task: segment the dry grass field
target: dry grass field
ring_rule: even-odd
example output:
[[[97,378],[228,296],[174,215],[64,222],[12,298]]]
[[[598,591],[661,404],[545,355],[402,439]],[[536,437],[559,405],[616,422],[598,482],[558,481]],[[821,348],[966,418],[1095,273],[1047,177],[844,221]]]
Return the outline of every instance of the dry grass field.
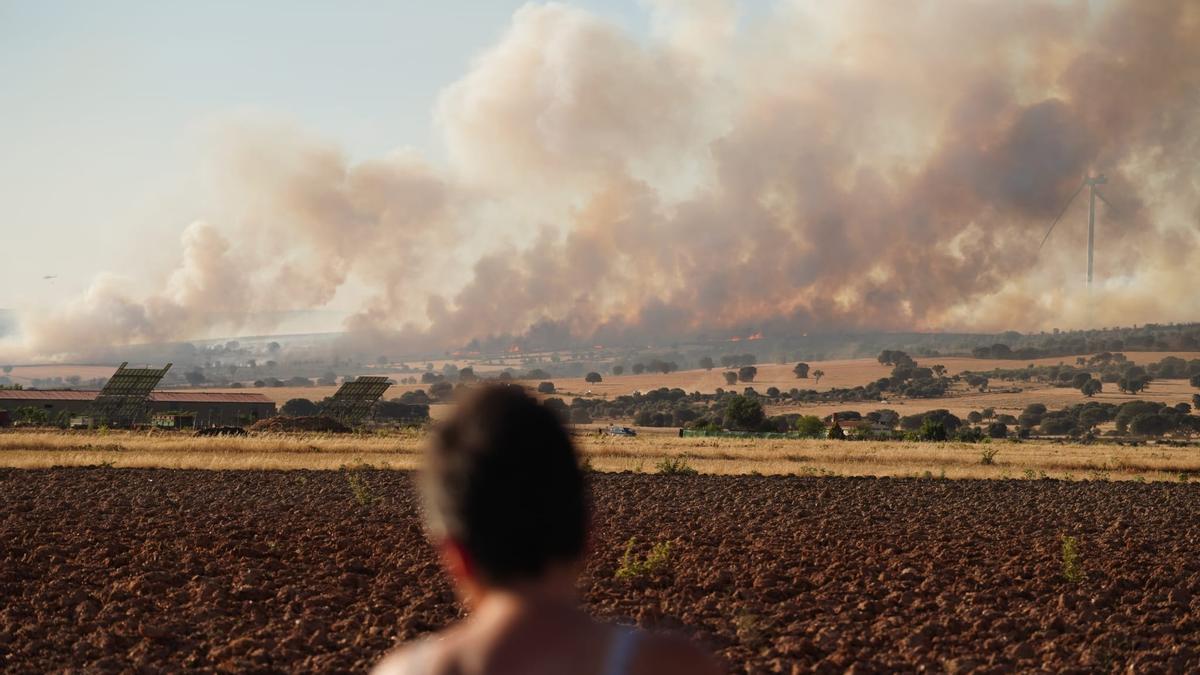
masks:
[[[1180,480],[1180,474],[1200,479],[1200,454],[1193,448],[1037,442],[998,442],[978,444],[710,438],[680,438],[667,434],[650,434],[630,439],[581,433],[576,437],[581,451],[594,470],[657,473],[663,460],[678,460],[704,474],[772,474],[1013,479],[1022,478]],[[94,432],[9,432],[0,433],[0,467],[41,468],[56,466],[96,466],[216,469],[331,469],[366,464],[381,468],[408,469],[420,467],[424,434],[418,431],[385,435],[266,434],[242,438],[198,438],[178,433]],[[988,464],[983,454],[994,452]]]

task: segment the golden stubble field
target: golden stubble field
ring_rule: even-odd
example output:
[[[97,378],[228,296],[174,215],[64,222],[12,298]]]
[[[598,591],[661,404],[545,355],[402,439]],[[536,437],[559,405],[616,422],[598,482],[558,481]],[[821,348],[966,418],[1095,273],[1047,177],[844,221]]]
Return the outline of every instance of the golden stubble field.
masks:
[[[686,466],[706,474],[774,474],[995,479],[1027,479],[1031,478],[1167,480],[1200,479],[1200,454],[1195,449],[1164,446],[999,441],[979,444],[711,438],[680,438],[667,434],[650,434],[628,439],[581,432],[576,438],[579,449],[594,470],[657,473],[663,460],[682,461]],[[209,469],[334,469],[364,465],[394,469],[415,469],[421,466],[425,434],[418,430],[384,435],[268,434],[239,438],[199,438],[178,432],[34,432],[17,430],[0,432],[0,466],[23,468],[62,466],[95,466]]]

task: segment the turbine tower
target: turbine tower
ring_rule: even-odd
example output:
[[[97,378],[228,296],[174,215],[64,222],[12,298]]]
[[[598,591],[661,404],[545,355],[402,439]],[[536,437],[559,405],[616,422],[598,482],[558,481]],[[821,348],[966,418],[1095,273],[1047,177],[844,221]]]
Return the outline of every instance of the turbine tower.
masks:
[[[1116,212],[1115,208],[1096,187],[1107,183],[1107,178],[1103,173],[1096,176],[1085,177],[1081,184],[1068,200],[1047,231],[1039,247],[1040,252],[1054,228],[1064,215],[1075,198],[1085,186],[1089,187],[1089,209],[1087,255],[1087,287],[1090,292],[1093,280],[1094,245],[1095,235],[1095,206],[1097,197]]]

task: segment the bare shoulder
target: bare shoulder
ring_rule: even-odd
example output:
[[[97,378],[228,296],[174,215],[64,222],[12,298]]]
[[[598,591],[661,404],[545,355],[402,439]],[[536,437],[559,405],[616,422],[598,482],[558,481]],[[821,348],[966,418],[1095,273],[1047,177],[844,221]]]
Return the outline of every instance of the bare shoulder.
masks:
[[[372,668],[371,675],[405,675],[409,673],[428,673],[433,664],[434,650],[434,645],[429,638],[406,644],[390,652]]]
[[[410,654],[414,647],[410,645],[393,650],[389,653],[371,669],[371,675],[402,675],[412,670],[408,665]]]
[[[675,674],[716,675],[720,673],[714,660],[710,655],[682,637],[671,635],[648,634],[640,641],[630,671],[637,675],[661,674],[666,675]]]

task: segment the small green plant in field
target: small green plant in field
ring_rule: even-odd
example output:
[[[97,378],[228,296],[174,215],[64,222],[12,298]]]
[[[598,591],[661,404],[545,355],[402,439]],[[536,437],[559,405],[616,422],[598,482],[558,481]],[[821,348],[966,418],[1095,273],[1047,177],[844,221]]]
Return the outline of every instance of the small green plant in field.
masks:
[[[1082,567],[1082,562],[1077,538],[1068,535],[1063,535],[1061,539],[1062,543],[1062,574],[1064,579],[1071,583],[1080,583],[1085,577]]]
[[[939,472],[939,476],[938,476],[940,480],[945,480],[946,478],[946,471],[944,467],[942,467]]]
[[[1140,483],[1145,483],[1146,481],[1145,477],[1141,475],[1135,475],[1133,478],[1134,481]]]
[[[995,465],[995,458],[999,451],[997,448],[985,448],[981,453],[981,458],[980,463],[983,465]]]
[[[361,507],[370,507],[376,504],[382,498],[373,494],[367,481],[361,466],[345,470],[348,483],[355,500]]]
[[[1024,476],[1026,480],[1035,480],[1037,476],[1036,472],[1032,468],[1024,470]]]
[[[656,472],[663,475],[694,475],[698,473],[696,469],[690,466],[685,458],[666,458],[656,464]]]
[[[1063,480],[1067,482],[1071,482],[1075,479],[1073,474],[1068,472],[1068,473],[1064,473]]]
[[[1187,483],[1189,480],[1189,476],[1187,472],[1180,472],[1178,475],[1179,482],[1183,483]]]
[[[627,579],[645,576],[665,568],[669,564],[670,548],[670,543],[665,541],[654,544],[649,552],[643,557],[639,557],[634,551],[636,544],[636,537],[631,537],[628,541],[619,566],[614,576],[619,579]]]
[[[104,460],[99,463],[99,467],[106,468],[114,468],[115,464],[114,460]]]
[[[751,612],[743,610],[736,615],[734,621],[736,628],[737,635],[745,642],[752,643],[756,642],[764,635],[764,628],[763,623],[759,616]]]

